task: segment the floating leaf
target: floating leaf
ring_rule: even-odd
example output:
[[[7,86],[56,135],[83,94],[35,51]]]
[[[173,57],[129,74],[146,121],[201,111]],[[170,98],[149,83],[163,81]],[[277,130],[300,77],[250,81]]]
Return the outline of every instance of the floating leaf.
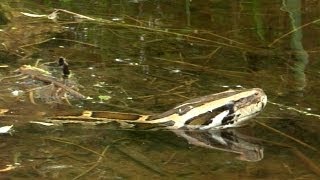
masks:
[[[101,95],[97,97],[102,101],[106,101],[110,99],[111,97],[112,96],[105,95]]]

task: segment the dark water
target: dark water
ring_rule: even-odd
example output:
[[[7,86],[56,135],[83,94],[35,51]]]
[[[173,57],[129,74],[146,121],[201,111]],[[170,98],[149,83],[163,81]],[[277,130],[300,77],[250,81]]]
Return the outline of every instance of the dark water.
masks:
[[[320,1],[300,1],[296,0],[280,1],[223,1],[219,0],[199,1],[82,1],[65,0],[55,1],[39,1],[1,1],[1,28],[0,37],[2,42],[0,62],[0,72],[1,78],[13,75],[13,71],[24,64],[34,65],[39,59],[41,64],[57,60],[61,56],[66,57],[80,92],[92,98],[84,100],[69,99],[74,106],[69,106],[65,103],[57,104],[47,99],[35,99],[36,105],[31,103],[26,89],[30,89],[31,80],[17,78],[1,80],[0,109],[9,109],[11,116],[0,116],[0,126],[14,125],[15,132],[11,135],[0,135],[0,171],[1,179],[98,179],[214,179],[319,179],[320,119],[319,89],[320,65],[319,61],[320,13]],[[270,102],[264,112],[253,119],[277,130],[272,130],[258,123],[254,123],[245,129],[241,128],[235,132],[248,137],[240,146],[263,149],[263,157],[258,158],[253,162],[239,160],[237,153],[219,151],[189,144],[186,140],[169,131],[128,130],[103,126],[68,125],[57,127],[47,127],[28,123],[32,120],[41,120],[41,115],[61,114],[72,111],[91,110],[155,113],[163,112],[188,99],[241,87],[249,88],[258,87],[264,89]],[[56,21],[31,15],[23,16],[18,12],[47,15],[53,12],[55,7],[87,16],[86,20],[61,11]],[[15,169],[5,171],[6,165],[12,165]],[[14,96],[14,92],[21,92],[20,96]],[[233,132],[222,132],[230,136]]]

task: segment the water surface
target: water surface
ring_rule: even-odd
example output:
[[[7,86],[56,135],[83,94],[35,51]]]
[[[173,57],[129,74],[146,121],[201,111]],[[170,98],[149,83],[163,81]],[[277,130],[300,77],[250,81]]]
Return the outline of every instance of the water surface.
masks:
[[[1,1],[2,16],[0,37],[2,42],[0,61],[0,72],[1,78],[13,75],[13,71],[24,64],[35,65],[38,60],[40,65],[55,61],[61,56],[66,57],[79,91],[90,98],[84,100],[70,99],[72,106],[50,99],[35,97],[36,104],[30,103],[28,90],[34,82],[29,79],[6,79],[1,81],[0,109],[8,109],[12,116],[0,116],[1,126],[14,124],[15,132],[11,135],[0,135],[0,169],[5,169],[9,165],[13,165],[15,169],[0,173],[0,178],[17,179],[53,179],[57,178],[68,179],[78,178],[87,179],[160,179],[164,178],[187,179],[315,179],[319,176],[320,122],[319,85],[320,69],[319,56],[320,1],[300,1],[296,0],[284,1],[265,0],[239,1],[154,1],[71,1]],[[263,157],[256,162],[240,161],[236,153],[219,151],[189,144],[187,140],[169,131],[128,130],[111,126],[92,126],[68,125],[57,127],[47,127],[28,123],[30,121],[41,120],[45,116],[63,114],[85,110],[101,110],[155,114],[167,110],[188,99],[231,89],[249,88],[258,87],[264,89],[270,102],[264,112],[253,120],[264,124],[255,123],[235,131],[249,137],[248,141],[263,149]],[[70,12],[59,12],[56,21],[34,15],[53,15],[54,9],[62,9]],[[81,14],[86,17],[74,16],[71,12]],[[26,15],[19,14],[19,12],[31,13]]]

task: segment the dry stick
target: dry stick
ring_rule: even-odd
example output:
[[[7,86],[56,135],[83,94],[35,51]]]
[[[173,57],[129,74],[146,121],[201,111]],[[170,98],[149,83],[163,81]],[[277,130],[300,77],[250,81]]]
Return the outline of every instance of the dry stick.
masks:
[[[203,38],[189,35],[173,32],[168,31],[164,30],[151,28],[142,26],[138,26],[129,24],[123,24],[115,23],[111,25],[115,25],[125,27],[129,27],[133,28],[146,30],[149,31],[158,32],[166,34],[170,34],[172,35],[186,37],[184,38],[195,40],[199,40],[205,42],[213,43],[219,45],[219,46],[223,46],[233,48],[244,50],[253,49],[258,50],[257,48],[253,47],[242,47],[228,44]]]
[[[127,18],[136,22],[142,25],[143,24],[148,24],[148,21],[143,21],[139,20],[127,15],[124,15],[124,17],[128,17]]]
[[[300,119],[294,118],[289,118],[286,116],[260,116],[258,117],[254,117],[257,119],[277,119],[281,120],[285,119],[290,120],[295,120],[296,121]]]
[[[202,55],[196,56],[188,57],[188,59],[193,60],[209,59],[206,61],[209,61],[212,57],[217,51],[217,50],[221,48],[221,46],[216,47],[215,45],[216,49],[212,51],[206,55]],[[182,56],[181,58],[182,62],[184,59]],[[182,53],[178,54],[181,55],[181,54]]]
[[[235,71],[231,71],[220,69],[212,69],[199,65],[186,62],[181,61],[169,60],[167,59],[154,57],[154,59],[156,59],[169,62],[171,63],[175,63],[185,65],[190,66],[204,70],[214,73],[221,74],[219,73],[226,72],[226,74],[225,75],[234,77],[238,77],[240,76],[234,75],[231,74],[234,73],[232,74],[248,75],[249,73]]]
[[[67,86],[62,83],[59,82],[52,77],[45,75],[42,71],[44,70],[37,68],[33,68],[29,66],[21,66],[18,71],[23,74],[31,76],[35,79],[37,79],[41,81],[51,83],[58,87],[59,87],[63,89],[71,94],[76,97],[81,99],[85,99],[86,97],[80,93],[73,89]]]
[[[277,133],[290,139],[302,145],[311,149],[315,151],[319,151],[316,148],[305,143],[300,140],[297,139],[284,133],[280,131],[265,124],[255,120],[256,123],[264,127]]]
[[[80,145],[76,144],[60,138],[54,138],[46,137],[42,137],[43,139],[48,140],[54,141],[67,144],[79,147],[80,148],[86,150],[95,154],[99,156],[102,156],[103,158],[103,155],[95,151]]]
[[[153,113],[143,110],[139,109],[126,106],[123,106],[109,103],[104,105],[107,106],[115,108],[122,109],[124,110],[133,112],[141,114],[151,114]]]
[[[311,25],[309,24],[318,23],[316,22],[320,21],[320,19],[317,19],[315,20],[300,26],[296,28],[295,28],[287,33],[274,40],[273,42],[268,45],[268,47],[271,47],[281,39],[282,39],[287,36],[305,27]]]
[[[21,48],[37,45],[42,44],[48,42],[52,40],[58,40],[72,42],[79,44],[80,44],[93,47],[98,48],[99,48],[99,46],[92,44],[79,41],[68,39],[58,38],[52,37],[54,38],[51,38],[41,41],[29,44],[26,44],[19,47],[20,48]]]
[[[29,94],[29,99],[31,103],[36,105],[37,104],[34,100],[34,98],[33,91],[30,91]]]
[[[8,79],[20,77],[24,77],[24,75],[20,74],[17,75],[9,76],[1,78],[0,81],[0,82],[5,79]]]
[[[283,108],[287,108],[285,109],[295,111],[297,112],[305,115],[310,116],[316,117],[320,119],[320,115],[319,114],[315,114],[301,110],[288,106],[273,102],[269,101],[267,102],[269,103]]]
[[[32,104],[37,104],[34,100],[34,98],[33,91],[47,87],[51,86],[53,84],[51,84],[43,86],[30,89],[27,91],[25,92],[29,92],[29,99]]]
[[[47,39],[37,42],[29,44],[26,44],[24,45],[18,47],[21,48],[32,46],[37,45],[48,42],[49,41],[53,39],[54,38],[50,38],[48,39]]]
[[[220,46],[218,47],[214,50],[214,51],[209,54],[208,53],[207,59],[208,57],[207,61],[204,62],[203,65],[207,65],[207,64],[210,60],[211,57],[217,52],[219,52],[217,51],[221,49],[221,46]]]
[[[124,39],[133,40],[133,38],[130,38],[120,35],[109,28],[105,29],[111,32],[111,33],[117,37]]]
[[[66,93],[64,93],[64,99],[70,107],[71,105],[72,107],[72,105],[68,98]]]
[[[36,79],[38,79],[45,82],[49,82],[63,89],[71,94],[76,97],[81,99],[85,99],[87,97],[85,96],[71,88],[59,82],[55,81],[53,81],[47,77],[42,75],[38,75],[38,76],[33,77]]]
[[[93,18],[76,13],[67,10],[61,9],[54,9],[58,12],[59,11],[67,13],[78,16],[78,17],[86,19],[91,21],[104,22],[109,24],[107,25],[113,25],[121,27],[141,29],[149,31],[158,32],[166,34],[176,35],[177,36],[181,36],[187,38],[187,39],[200,40],[200,41],[212,43],[227,47],[240,49],[245,50],[259,50],[259,48],[251,47],[253,46],[243,45],[242,47],[240,46],[231,45],[229,44],[211,40],[189,35],[173,32],[172,32],[165,30],[151,28],[143,26],[139,26],[130,24],[119,23],[115,23],[112,21],[107,20],[103,19],[99,19]],[[236,42],[239,44],[243,44],[236,41],[234,41],[232,42]],[[228,39],[229,41],[232,39],[225,38]],[[216,35],[217,37],[219,36],[217,35]],[[219,37],[222,38],[222,36]]]
[[[72,179],[74,180],[78,179],[91,171],[98,166],[98,165],[102,160],[105,155],[105,154],[109,148],[110,146],[111,145],[107,145],[104,149],[102,153],[101,154],[101,155],[98,159],[93,166],[92,166],[87,170],[80,174],[74,178]]]
[[[313,49],[309,50],[306,50],[306,52],[311,53],[319,53],[320,49]]]
[[[175,156],[177,153],[178,152],[174,152],[169,158],[168,160],[163,163],[163,165],[165,165],[169,163]]]
[[[62,9],[55,9],[56,12],[60,11],[63,12],[77,16],[81,18],[89,20],[96,21],[96,19],[86,16],[76,13],[66,10]]]
[[[249,46],[244,43],[240,42],[239,42],[235,40],[222,36],[218,34],[216,34],[212,32],[204,30],[199,30],[199,33],[209,34],[210,35],[226,40],[231,42],[234,43],[245,46]],[[129,17],[127,18],[135,21],[141,24],[145,24],[148,22],[143,22],[134,18],[130,16],[125,15],[127,16],[124,17]],[[180,29],[168,29],[171,30],[182,30]],[[253,48],[255,47],[250,47]]]
[[[302,153],[302,152],[295,148],[292,148],[291,151],[302,161],[303,161],[304,164],[309,167],[311,171],[313,171],[316,175],[320,176],[320,170],[319,166],[318,166],[309,158]]]
[[[0,169],[0,172],[6,172],[12,170],[16,168],[16,166],[12,165],[7,165],[7,167],[3,169]]]
[[[228,41],[242,45],[247,46],[245,43],[239,42],[235,40],[222,36],[208,31],[200,31],[201,34],[201,32],[204,33],[217,37]]]
[[[155,96],[159,97],[160,96],[169,96],[174,95],[180,93],[186,93],[184,92],[179,92],[171,93],[170,94],[171,90],[175,90],[175,88],[171,89],[169,92],[167,91],[164,92],[168,92],[168,93],[164,93],[155,95],[151,95],[139,96],[133,98],[136,99],[141,99],[154,98]],[[178,85],[178,89],[180,87],[183,87],[183,85],[179,86]]]
[[[185,37],[185,38],[189,39],[198,40],[205,42],[213,43],[218,45],[221,46],[222,46],[244,50],[252,49],[259,50],[258,48],[247,46],[249,45],[239,46],[231,45],[226,43],[215,41],[199,37],[195,36],[173,32],[172,32],[165,30],[157,29],[141,26],[132,25],[128,24],[118,24],[118,25],[126,27],[130,27],[147,30],[150,31],[160,32],[163,33],[168,34]],[[242,44],[244,43],[240,43],[238,44]],[[237,41],[232,41],[235,42]]]
[[[116,146],[115,147],[117,150],[118,151],[131,159],[136,163],[146,168],[147,169],[152,171],[162,176],[167,176],[166,172],[162,172],[164,171],[158,167],[159,166],[154,165],[152,161],[145,157],[144,155],[130,149],[130,148],[123,150],[120,148]]]
[[[178,93],[180,92],[176,93],[174,93],[172,94],[185,99],[189,99],[191,98],[180,94],[185,92]]]
[[[107,150],[109,149],[110,145],[110,144],[106,146],[101,154],[100,154],[97,152],[87,148],[80,145],[75,144],[71,142],[60,139],[54,138],[44,138],[44,139],[60,142],[73,145],[81,148],[91,152],[99,156],[99,157],[95,164],[92,166],[86,171],[82,173],[74,178],[72,179],[78,179],[86,174],[92,170],[101,162],[104,157]],[[113,144],[120,141],[127,140],[126,138],[122,138],[124,139],[119,139],[113,142],[112,144]]]
[[[121,141],[127,140],[131,140],[127,138],[122,138],[114,141],[110,144],[106,146],[101,154],[101,155],[98,159],[93,166],[92,166],[86,171],[82,173],[74,178],[73,179],[73,180],[78,179],[88,173],[92,170],[97,167],[99,163],[103,160],[103,157],[105,157],[105,154],[111,145],[115,144]]]
[[[274,145],[290,149],[292,153],[302,161],[305,165],[309,167],[309,169],[315,173],[316,174],[320,176],[320,169],[318,165],[316,164],[309,158],[300,151],[295,147],[286,144],[270,141],[258,138],[250,137],[250,139],[258,142],[258,141]]]
[[[173,94],[169,92],[171,92],[174,91],[178,89],[184,88],[186,85],[180,85],[178,86],[177,86],[168,90],[164,91],[167,93],[165,95],[169,93],[169,94]],[[184,92],[175,92],[178,93],[186,93]]]
[[[99,46],[89,43],[87,43],[75,40],[60,38],[51,38],[54,40],[58,40],[72,42],[84,45],[93,47],[98,48],[99,48]]]

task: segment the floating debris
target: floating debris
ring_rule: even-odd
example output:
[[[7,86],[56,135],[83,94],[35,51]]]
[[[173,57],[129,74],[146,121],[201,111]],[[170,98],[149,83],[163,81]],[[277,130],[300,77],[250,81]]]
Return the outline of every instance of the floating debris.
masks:
[[[22,95],[24,92],[21,90],[15,90],[11,92],[12,95],[16,97]]]
[[[22,14],[29,17],[41,18],[42,17],[47,17],[47,15],[39,14],[35,14],[23,12],[19,12]]]
[[[56,124],[51,123],[42,122],[36,121],[30,121],[30,123],[35,124],[39,124],[45,126],[52,126]]]
[[[12,130],[13,125],[9,126],[6,126],[0,127],[0,134],[9,134],[13,131]]]

